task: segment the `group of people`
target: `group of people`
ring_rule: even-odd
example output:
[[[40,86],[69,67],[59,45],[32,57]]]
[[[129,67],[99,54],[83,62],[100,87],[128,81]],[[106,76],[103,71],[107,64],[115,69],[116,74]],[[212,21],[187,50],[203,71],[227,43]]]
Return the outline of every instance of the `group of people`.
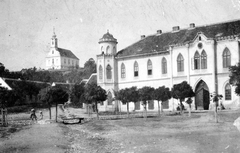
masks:
[[[32,120],[37,120],[36,112],[35,109],[31,109],[30,118]],[[40,113],[40,119],[39,117],[40,120],[43,119],[43,112],[42,111],[38,112]]]

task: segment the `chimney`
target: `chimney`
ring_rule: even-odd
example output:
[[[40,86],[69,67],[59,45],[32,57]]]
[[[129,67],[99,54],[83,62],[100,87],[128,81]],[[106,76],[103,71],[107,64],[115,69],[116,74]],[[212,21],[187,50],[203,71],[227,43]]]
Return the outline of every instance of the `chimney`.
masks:
[[[162,30],[157,30],[157,34],[161,34],[162,32]]]
[[[180,30],[180,27],[179,26],[175,26],[172,28],[173,32]]]
[[[145,35],[141,35],[141,39],[144,39],[145,37]]]
[[[194,23],[190,23],[190,28],[195,28],[195,24]]]

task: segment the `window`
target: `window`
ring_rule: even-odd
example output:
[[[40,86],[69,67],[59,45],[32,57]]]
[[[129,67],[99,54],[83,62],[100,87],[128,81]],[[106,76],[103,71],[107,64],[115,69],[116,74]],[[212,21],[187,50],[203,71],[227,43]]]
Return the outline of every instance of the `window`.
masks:
[[[68,64],[70,64],[70,59],[68,59]]]
[[[103,70],[101,64],[99,67],[99,80],[102,80],[103,78]]]
[[[177,71],[179,72],[183,72],[184,70],[184,59],[182,55],[180,53],[177,58]]]
[[[137,77],[138,75],[138,64],[135,60],[134,67],[134,77]]]
[[[225,87],[225,100],[231,100],[231,87],[229,83],[227,83]]]
[[[167,62],[165,57],[163,57],[162,62],[162,74],[167,74]]]
[[[148,75],[152,75],[152,63],[150,59],[149,59],[147,63],[147,71]]]
[[[109,51],[110,47],[108,45],[106,49],[106,54],[110,54]]]
[[[54,59],[52,59],[52,64],[54,64]]]
[[[194,56],[194,69],[200,69],[200,56],[197,50]]]
[[[54,54],[54,51],[52,51],[52,54]]]
[[[112,69],[110,65],[108,64],[106,69],[106,73],[107,79],[112,79]]]
[[[231,66],[231,54],[228,48],[225,48],[223,52],[223,68],[229,68],[227,67]]]
[[[66,64],[66,59],[64,59],[64,64]]]
[[[207,55],[204,49],[201,54],[201,69],[207,69]]]
[[[122,62],[121,67],[121,78],[125,78],[125,74],[126,76],[125,71],[125,66]]]

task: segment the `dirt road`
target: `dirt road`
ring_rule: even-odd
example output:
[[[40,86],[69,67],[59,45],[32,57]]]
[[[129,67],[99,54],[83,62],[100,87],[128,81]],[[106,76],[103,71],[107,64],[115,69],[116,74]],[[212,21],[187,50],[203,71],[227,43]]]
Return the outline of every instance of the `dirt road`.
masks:
[[[88,121],[83,124],[66,124],[44,121],[33,124],[26,123],[19,132],[19,128],[12,129],[14,133],[9,136],[3,136],[0,140],[0,152],[7,153],[59,153],[63,152],[70,153],[108,153],[143,153],[148,152],[155,153],[203,153],[214,153],[218,152],[225,153],[235,153],[240,152],[240,133],[233,123],[240,115],[240,111],[221,111],[219,114],[219,123],[214,123],[214,116],[213,112],[201,112],[192,113],[192,117],[188,117],[186,112],[183,116],[177,115],[170,116],[166,115],[159,118],[155,117],[149,118],[146,120],[142,118],[123,119],[113,120],[92,120]],[[0,129],[0,133],[2,133],[3,129]]]

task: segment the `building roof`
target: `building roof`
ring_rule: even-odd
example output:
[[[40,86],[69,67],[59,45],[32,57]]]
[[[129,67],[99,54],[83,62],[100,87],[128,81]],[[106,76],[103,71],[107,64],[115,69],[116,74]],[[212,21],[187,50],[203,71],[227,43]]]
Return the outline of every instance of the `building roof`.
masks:
[[[61,48],[57,48],[57,49],[60,53],[60,56],[71,58],[78,59],[70,50],[65,49]]]
[[[99,39],[99,43],[104,42],[116,42],[117,44],[117,39],[114,38],[112,34],[108,33],[110,32],[108,30],[107,33],[103,35],[103,37]]]
[[[240,32],[240,20],[236,20],[238,21],[232,21],[224,23],[220,23],[216,24],[202,26],[189,28],[176,31],[166,32],[167,33],[156,34],[148,36],[133,44],[124,49],[120,50],[117,54],[117,57],[136,56],[142,54],[158,52],[160,53],[162,52],[166,52],[169,48],[169,46],[182,45],[193,42],[196,36],[200,33],[204,34],[207,38],[214,39],[219,39],[234,36],[234,37],[239,36]]]

